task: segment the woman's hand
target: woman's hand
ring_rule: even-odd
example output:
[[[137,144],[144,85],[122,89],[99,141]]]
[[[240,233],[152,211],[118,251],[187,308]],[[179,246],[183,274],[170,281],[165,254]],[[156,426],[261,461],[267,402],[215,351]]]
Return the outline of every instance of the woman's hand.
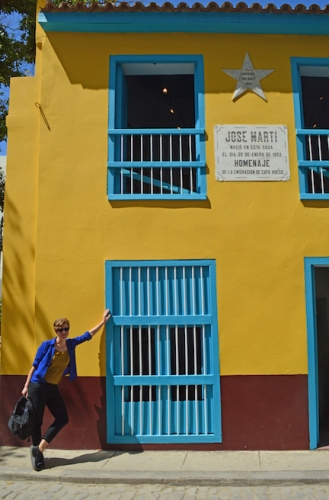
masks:
[[[23,396],[28,397],[28,387],[24,387],[21,393],[22,393]]]
[[[111,315],[111,313],[109,309],[106,309],[103,314],[103,323],[106,324],[106,322],[110,319]]]
[[[106,309],[103,314],[103,318],[102,322],[97,325],[93,328],[89,330],[89,333],[93,336],[105,325],[110,318],[111,316],[109,309]]]

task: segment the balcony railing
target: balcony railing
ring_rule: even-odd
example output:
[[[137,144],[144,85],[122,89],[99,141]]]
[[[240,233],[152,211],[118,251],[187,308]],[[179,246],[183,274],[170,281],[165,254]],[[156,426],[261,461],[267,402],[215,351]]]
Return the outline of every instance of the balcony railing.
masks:
[[[313,129],[297,129],[298,147],[298,153],[299,159],[298,164],[302,174],[302,191],[304,194],[319,195],[329,195],[329,130]]]
[[[108,166],[113,177],[114,194],[122,195],[149,196],[157,195],[161,197],[168,196],[190,197],[201,193],[201,185],[199,171],[205,164],[200,145],[205,130],[199,129],[110,129],[109,134],[109,161]]]

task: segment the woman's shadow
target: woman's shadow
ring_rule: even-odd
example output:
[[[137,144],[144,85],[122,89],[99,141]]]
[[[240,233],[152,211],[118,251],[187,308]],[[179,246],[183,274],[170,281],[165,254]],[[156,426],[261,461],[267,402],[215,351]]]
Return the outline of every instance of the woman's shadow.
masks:
[[[111,459],[127,453],[131,454],[142,453],[142,451],[135,451],[131,452],[127,451],[112,451],[101,450],[91,453],[86,453],[82,455],[77,456],[73,458],[45,458],[45,469],[51,469],[56,467],[67,466],[77,464],[91,463],[95,463],[103,461],[105,462]]]

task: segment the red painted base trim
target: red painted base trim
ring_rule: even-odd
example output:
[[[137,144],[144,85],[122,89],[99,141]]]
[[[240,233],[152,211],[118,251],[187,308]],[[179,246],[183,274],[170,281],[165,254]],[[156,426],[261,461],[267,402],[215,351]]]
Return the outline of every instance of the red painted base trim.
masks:
[[[67,404],[70,422],[53,441],[52,448],[61,449],[100,449],[133,450],[175,449],[202,450],[282,450],[309,449],[307,375],[283,376],[221,376],[222,412],[222,422],[223,440],[221,444],[147,445],[111,445],[106,443],[106,428],[105,377],[80,377],[71,383],[66,379],[61,383],[60,390]],[[29,445],[28,441],[20,441],[11,434],[7,426],[7,422],[27,376],[7,376],[1,375],[0,387],[1,412],[0,417],[0,446],[24,446]],[[51,423],[51,415],[46,411],[44,422],[44,428]]]

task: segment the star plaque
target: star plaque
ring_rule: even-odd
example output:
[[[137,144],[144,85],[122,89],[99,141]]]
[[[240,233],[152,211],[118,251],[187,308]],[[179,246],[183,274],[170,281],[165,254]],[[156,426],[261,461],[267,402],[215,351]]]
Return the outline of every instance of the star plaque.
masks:
[[[232,100],[234,100],[238,97],[243,94],[248,90],[252,91],[263,99],[267,100],[259,82],[275,70],[255,70],[251,61],[248,53],[246,53],[244,60],[243,65],[241,70],[221,70],[224,72],[236,80],[237,80],[236,88],[233,95]]]

